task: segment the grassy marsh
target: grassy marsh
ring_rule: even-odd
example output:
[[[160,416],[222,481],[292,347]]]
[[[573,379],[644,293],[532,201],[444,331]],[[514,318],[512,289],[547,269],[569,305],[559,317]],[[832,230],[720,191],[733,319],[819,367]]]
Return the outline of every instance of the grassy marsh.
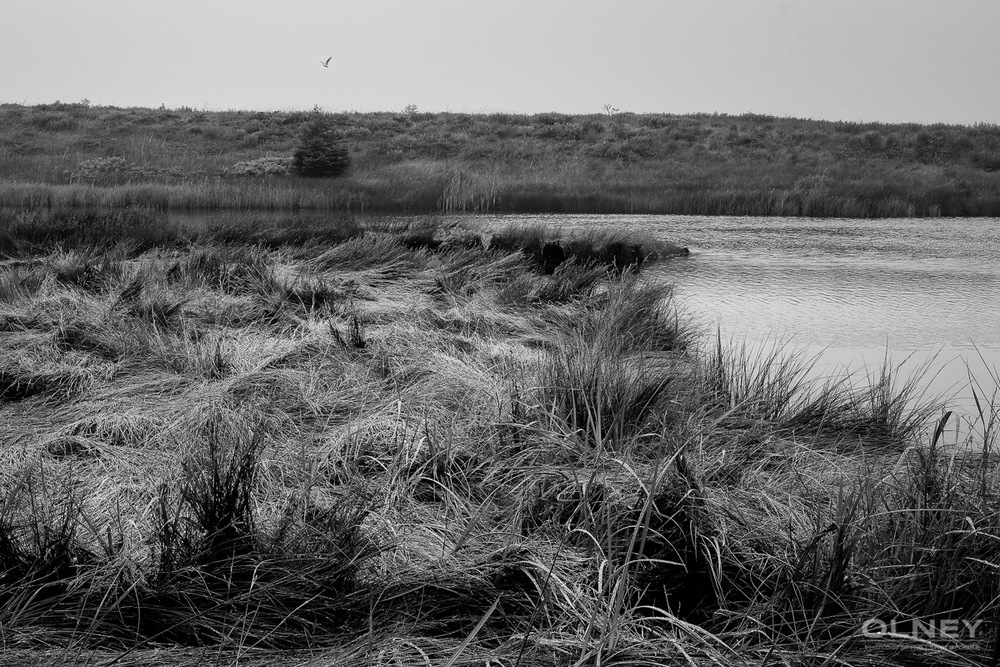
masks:
[[[859,391],[843,384],[809,387],[798,360],[722,346],[703,353],[669,286],[642,279],[648,244],[614,235],[558,236],[533,227],[493,231],[428,222],[361,225],[346,219],[304,230],[254,226],[205,228],[196,235],[148,223],[142,211],[88,219],[8,218],[0,228],[0,422],[4,436],[0,469],[0,641],[4,664],[293,664],[297,665],[986,664],[995,655],[1000,604],[1000,473],[990,441],[979,455],[956,456],[938,447],[939,429],[905,409],[907,388],[894,385],[890,368]],[[983,633],[951,639],[864,635],[862,625],[869,619],[984,619]]]

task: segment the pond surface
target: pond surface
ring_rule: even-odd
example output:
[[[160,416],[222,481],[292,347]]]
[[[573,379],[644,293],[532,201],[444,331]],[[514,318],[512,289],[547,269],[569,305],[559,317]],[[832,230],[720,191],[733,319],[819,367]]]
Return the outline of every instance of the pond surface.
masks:
[[[996,391],[996,368],[1000,366],[1000,219],[891,219],[875,220],[667,216],[508,216],[494,221],[542,222],[568,228],[607,226],[636,230],[688,247],[692,255],[651,265],[646,272],[674,283],[680,305],[713,335],[717,329],[725,341],[768,348],[777,342],[816,360],[813,372],[816,377],[848,372],[861,383],[887,359],[901,365],[901,377],[915,372],[928,397],[941,396],[966,419],[961,432],[967,432],[975,410],[969,377],[978,383],[980,399]]]

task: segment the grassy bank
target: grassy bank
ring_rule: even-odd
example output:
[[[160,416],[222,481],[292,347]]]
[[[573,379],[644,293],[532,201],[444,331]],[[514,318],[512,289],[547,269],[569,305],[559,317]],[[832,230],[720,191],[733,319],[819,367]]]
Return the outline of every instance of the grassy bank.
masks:
[[[215,209],[305,208],[392,212],[498,212],[647,213],[876,217],[1000,215],[1000,129],[992,125],[962,126],[826,122],[756,116],[631,114],[569,115],[346,113],[332,115],[350,150],[354,167],[345,178],[312,180],[287,176],[288,162],[308,112],[205,112],[193,110],[122,109],[57,103],[32,107],[0,104],[0,206],[142,206]]]
[[[938,450],[933,423],[906,409],[907,388],[894,386],[890,368],[860,391],[845,383],[809,388],[802,363],[723,346],[705,352],[666,285],[644,281],[638,267],[656,258],[640,241],[618,236],[556,236],[531,227],[492,231],[436,224],[326,225],[313,230],[207,229],[196,237],[109,217],[93,220],[7,220],[0,230],[0,415],[4,443],[0,468],[0,652],[3,664],[579,665],[988,664],[995,651],[1000,590],[1000,472],[989,442],[983,455],[954,457]],[[914,639],[905,634],[916,620],[984,620],[977,633]],[[868,619],[899,620],[896,634],[869,637],[862,631]]]

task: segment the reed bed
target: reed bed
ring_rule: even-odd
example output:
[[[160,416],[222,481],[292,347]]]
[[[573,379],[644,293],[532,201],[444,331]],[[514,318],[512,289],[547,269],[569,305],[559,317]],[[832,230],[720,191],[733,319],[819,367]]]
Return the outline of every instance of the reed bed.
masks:
[[[137,218],[50,220],[40,213],[0,227],[5,257],[0,269],[0,415],[6,445],[0,451],[0,663],[70,664],[537,665],[702,664],[985,665],[996,658],[1000,601],[1000,475],[990,435],[967,451],[944,447],[940,437],[952,416],[936,406],[913,404],[912,386],[896,384],[892,367],[873,374],[868,386],[808,381],[807,362],[784,348],[758,352],[724,343],[704,347],[667,285],[646,281],[640,267],[659,260],[648,241],[530,229],[486,230],[437,222],[315,225],[307,234],[245,224],[242,242],[235,227],[149,232]],[[990,388],[979,385],[981,421],[995,432]],[[928,632],[943,620],[959,628],[947,636]],[[873,620],[897,631],[871,633]]]

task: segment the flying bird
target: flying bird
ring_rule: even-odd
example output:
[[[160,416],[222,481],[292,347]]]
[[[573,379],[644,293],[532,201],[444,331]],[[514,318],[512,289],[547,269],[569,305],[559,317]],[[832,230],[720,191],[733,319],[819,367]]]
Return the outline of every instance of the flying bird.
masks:
[[[327,57],[326,61],[321,61],[322,66],[326,68],[329,68],[329,63],[332,58],[332,57],[328,58]]]

